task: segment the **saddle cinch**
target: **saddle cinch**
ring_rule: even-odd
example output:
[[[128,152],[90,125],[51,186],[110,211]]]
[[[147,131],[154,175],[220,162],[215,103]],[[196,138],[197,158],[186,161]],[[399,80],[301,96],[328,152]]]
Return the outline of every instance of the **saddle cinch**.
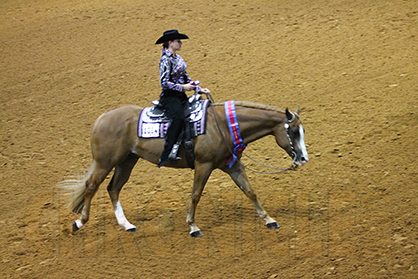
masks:
[[[169,156],[173,157],[177,157],[177,153],[183,140],[184,140],[184,146],[186,153],[186,160],[189,166],[194,170],[194,145],[191,139],[205,133],[206,127],[206,120],[207,110],[210,101],[201,99],[201,95],[195,94],[188,98],[188,109],[185,113],[185,115],[189,115],[189,120],[185,126],[171,152]],[[139,118],[138,125],[138,137],[143,138],[163,138],[166,136],[167,130],[170,124],[170,119],[165,115],[164,110],[158,100],[152,102],[155,106],[144,108]]]

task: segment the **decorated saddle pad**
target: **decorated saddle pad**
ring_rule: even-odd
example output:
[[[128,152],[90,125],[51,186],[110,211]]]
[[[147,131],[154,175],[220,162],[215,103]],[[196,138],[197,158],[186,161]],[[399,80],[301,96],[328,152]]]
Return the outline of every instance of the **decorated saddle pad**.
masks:
[[[143,109],[139,118],[138,125],[138,137],[143,138],[164,138],[167,132],[170,123],[170,119],[165,116],[164,111],[157,106],[153,107],[148,107]],[[206,125],[206,121],[207,109],[209,105],[209,100],[195,100],[191,103],[189,102],[191,130],[192,138],[205,133]]]

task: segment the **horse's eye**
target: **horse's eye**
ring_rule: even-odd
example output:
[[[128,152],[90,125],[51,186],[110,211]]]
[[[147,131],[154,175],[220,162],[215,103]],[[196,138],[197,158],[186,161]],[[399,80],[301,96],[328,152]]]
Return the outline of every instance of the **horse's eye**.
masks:
[[[291,128],[290,130],[289,128],[289,132],[293,137],[297,138],[295,137],[300,137],[300,133],[299,129],[295,128]]]

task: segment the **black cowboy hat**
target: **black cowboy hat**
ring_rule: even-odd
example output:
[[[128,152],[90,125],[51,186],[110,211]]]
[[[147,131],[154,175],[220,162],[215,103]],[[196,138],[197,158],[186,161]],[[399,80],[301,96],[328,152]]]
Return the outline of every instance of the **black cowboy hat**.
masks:
[[[155,44],[160,44],[168,41],[172,41],[178,39],[189,39],[189,37],[187,35],[179,33],[178,30],[172,29],[174,30],[168,30],[164,32],[162,37],[159,38]]]

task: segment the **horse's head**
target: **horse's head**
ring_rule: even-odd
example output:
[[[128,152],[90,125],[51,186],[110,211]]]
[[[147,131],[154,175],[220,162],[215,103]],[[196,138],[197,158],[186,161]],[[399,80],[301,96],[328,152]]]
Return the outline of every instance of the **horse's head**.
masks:
[[[304,129],[300,120],[299,115],[300,111],[298,107],[294,113],[290,112],[286,107],[286,121],[278,127],[275,132],[276,141],[292,158],[294,164],[299,165],[303,165],[309,161],[308,156],[304,140]]]

